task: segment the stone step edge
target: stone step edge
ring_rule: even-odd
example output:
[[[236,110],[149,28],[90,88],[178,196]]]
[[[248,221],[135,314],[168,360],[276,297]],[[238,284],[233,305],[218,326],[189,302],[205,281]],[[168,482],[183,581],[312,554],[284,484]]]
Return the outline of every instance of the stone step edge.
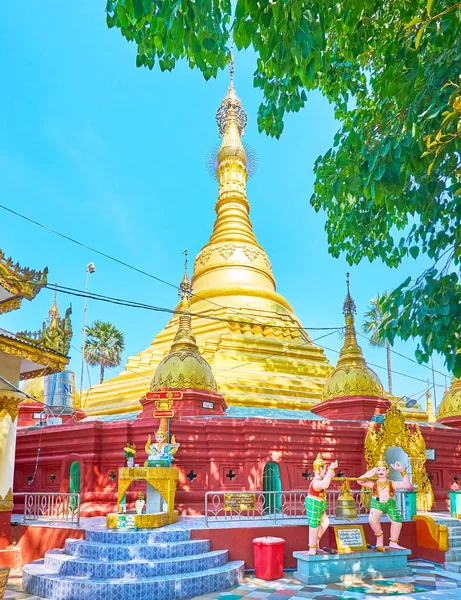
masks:
[[[211,558],[228,552],[228,550],[216,550],[198,554],[174,557],[158,559],[146,559],[140,558],[128,560],[113,560],[107,561],[99,559],[93,559],[66,554],[63,549],[56,548],[46,551],[45,558],[48,556],[54,559],[62,559],[62,561],[74,561],[80,564],[109,564],[113,565],[126,564],[155,564],[171,562],[191,561],[195,559],[199,559],[209,557]]]
[[[118,544],[113,544],[97,542],[88,541],[84,539],[72,538],[66,538],[65,543],[66,544],[69,542],[75,545],[84,545],[94,547],[94,546],[108,548],[106,547],[114,548],[118,548],[123,547],[126,545]],[[154,544],[138,543],[140,544],[130,544],[129,547],[132,548],[137,548],[149,546],[152,547],[159,545],[164,545],[173,546],[185,544],[193,544],[199,542],[209,541],[211,540],[199,539],[191,539],[179,541],[171,542],[158,542]]]
[[[175,534],[179,533],[185,538],[181,540],[173,540],[170,542],[167,540],[162,541],[160,539],[158,543],[173,543],[176,541],[189,541],[191,530],[176,529],[170,532],[166,531],[152,531],[146,530],[136,531],[116,531],[118,530],[110,531],[86,530],[88,537],[93,537],[93,534],[103,534],[114,538],[114,539],[114,544],[121,545],[131,543],[126,540],[131,537],[146,537],[155,542],[155,537],[162,538],[170,534]],[[93,543],[105,543],[95,539]],[[90,541],[88,538],[84,541]],[[78,538],[70,538],[74,540]],[[115,542],[115,538],[119,539]],[[138,535],[142,533],[142,536]]]
[[[28,576],[43,578],[58,582],[85,583],[85,585],[106,585],[110,580],[110,584],[120,586],[150,583],[154,584],[158,583],[207,577],[213,575],[238,570],[244,567],[244,561],[232,561],[228,562],[224,565],[210,569],[185,573],[152,577],[144,577],[120,579],[113,579],[91,578],[89,581],[87,576],[81,576],[62,575],[49,570],[44,565],[43,559],[32,562],[24,566],[23,570]]]

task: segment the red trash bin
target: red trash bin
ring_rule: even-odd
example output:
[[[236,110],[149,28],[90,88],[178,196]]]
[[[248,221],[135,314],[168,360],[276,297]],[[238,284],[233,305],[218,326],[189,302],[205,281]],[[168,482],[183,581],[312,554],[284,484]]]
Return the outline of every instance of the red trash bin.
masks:
[[[283,577],[284,565],[284,548],[285,540],[281,538],[265,536],[265,537],[257,538],[253,540],[254,550],[255,576],[260,579],[269,580],[279,579]]]

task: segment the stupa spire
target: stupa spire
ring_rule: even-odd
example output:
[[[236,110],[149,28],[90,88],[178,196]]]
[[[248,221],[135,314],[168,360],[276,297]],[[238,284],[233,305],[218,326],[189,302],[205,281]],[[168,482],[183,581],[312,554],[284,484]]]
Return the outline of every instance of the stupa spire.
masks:
[[[426,413],[428,417],[428,422],[431,423],[435,422],[435,417],[432,403],[430,387],[428,382],[428,388],[426,393],[427,403],[426,409]]]
[[[362,350],[357,341],[354,318],[356,311],[356,305],[350,293],[350,274],[346,273],[346,279],[347,293],[343,305],[343,313],[345,317],[345,335],[343,347],[340,352],[340,356],[338,362],[338,366],[346,364],[355,365],[366,365],[362,352]]]
[[[235,91],[234,82],[234,62],[231,54],[230,67],[230,82],[228,90],[216,113],[216,119],[219,131],[219,135],[223,137],[218,153],[217,171],[216,175],[219,185],[218,201],[216,207],[217,217],[210,243],[229,242],[244,242],[256,244],[256,240],[249,217],[250,209],[246,194],[246,184],[248,177],[246,153],[242,141],[247,120],[247,116],[240,99]]]
[[[171,348],[170,353],[183,349],[190,349],[198,352],[198,348],[195,336],[192,330],[191,322],[190,299],[192,292],[192,288],[189,280],[187,271],[188,259],[188,253],[187,249],[183,251],[185,256],[184,265],[184,275],[179,287],[178,294],[180,298],[180,302],[179,325]]]

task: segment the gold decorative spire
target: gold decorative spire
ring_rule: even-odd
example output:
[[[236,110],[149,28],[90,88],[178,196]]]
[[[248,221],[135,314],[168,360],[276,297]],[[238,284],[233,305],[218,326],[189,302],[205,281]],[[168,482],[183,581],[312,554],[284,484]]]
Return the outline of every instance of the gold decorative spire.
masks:
[[[337,365],[366,366],[365,360],[363,356],[361,347],[357,343],[356,333],[354,321],[355,321],[354,316],[356,313],[356,305],[350,294],[350,274],[346,273],[346,279],[347,293],[343,305],[343,313],[345,317],[345,335],[344,342]]]
[[[430,388],[428,383],[428,388],[426,393],[427,403],[426,409],[426,413],[428,416],[428,422],[431,423],[435,422],[435,417],[432,404],[431,393]]]
[[[57,291],[55,288],[54,296],[54,300],[52,305],[49,311],[47,319],[49,323],[55,323],[59,321],[60,317],[60,313],[57,304]]]
[[[178,293],[180,300],[179,326],[172,345],[170,351],[172,353],[182,349],[191,349],[197,352],[199,352],[195,337],[192,330],[190,304],[190,298],[192,294],[192,288],[188,278],[187,270],[188,256],[187,248],[184,252],[185,259],[184,262],[184,275],[179,287]]]
[[[336,368],[326,381],[321,399],[325,400],[348,396],[385,397],[384,389],[376,373],[368,367],[357,341],[354,319],[356,312],[356,305],[350,293],[349,272],[346,276],[347,293],[343,306],[343,313],[345,317],[345,332],[344,341]]]
[[[209,242],[203,247],[195,262],[192,282],[195,294],[203,298],[220,297],[225,288],[225,295],[257,297],[281,304],[285,310],[292,311],[291,307],[285,299],[275,292],[275,282],[270,262],[264,249],[257,242],[249,216],[250,208],[246,192],[246,184],[248,177],[246,152],[241,139],[247,120],[246,113],[234,87],[233,74],[234,66],[231,58],[230,67],[230,84],[226,95],[219,107],[216,116],[219,132],[223,137],[218,153],[216,175],[219,185],[218,198],[215,208],[217,216]],[[199,300],[195,297],[191,299],[194,305]]]
[[[184,274],[178,292],[180,297],[179,312],[179,326],[168,354],[158,365],[150,387],[150,391],[157,391],[165,387],[172,389],[197,389],[217,392],[217,386],[211,368],[205,359],[201,356],[191,324],[190,300],[192,293],[192,288],[187,273],[187,263],[188,251],[185,249]]]

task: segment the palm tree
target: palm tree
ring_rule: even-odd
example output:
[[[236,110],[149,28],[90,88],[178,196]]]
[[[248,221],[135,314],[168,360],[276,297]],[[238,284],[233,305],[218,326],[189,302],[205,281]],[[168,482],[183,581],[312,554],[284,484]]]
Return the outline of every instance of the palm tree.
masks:
[[[389,298],[389,292],[384,292],[383,294],[379,294],[370,300],[368,309],[364,316],[364,322],[362,326],[362,331],[367,334],[372,334],[370,338],[370,345],[377,347],[386,347],[387,353],[388,387],[389,393],[392,394],[392,378],[391,355],[391,349],[389,341],[383,336],[382,329],[382,325],[388,319],[388,314],[383,309],[383,305]]]
[[[116,367],[120,365],[124,346],[124,334],[109,322],[105,322],[97,320],[90,326],[86,328],[86,338],[83,353],[85,361],[92,366],[100,365],[100,384],[104,379],[104,373],[105,367]]]

